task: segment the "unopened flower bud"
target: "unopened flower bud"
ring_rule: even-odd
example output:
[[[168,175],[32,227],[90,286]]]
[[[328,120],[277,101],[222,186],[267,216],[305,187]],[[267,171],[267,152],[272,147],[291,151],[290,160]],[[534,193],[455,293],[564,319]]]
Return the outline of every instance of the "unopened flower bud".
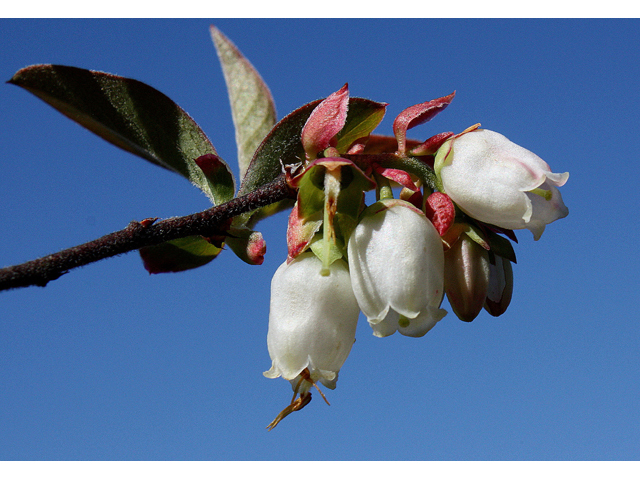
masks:
[[[513,289],[513,272],[511,262],[508,260],[496,255],[495,257],[495,264],[489,264],[490,274],[489,286],[487,291],[487,295],[484,307],[487,312],[496,317],[502,315],[507,309],[511,301]]]
[[[477,243],[469,238],[466,234],[462,234],[459,239],[450,249],[445,252],[445,271],[444,280],[445,292],[454,312],[459,319],[468,322],[473,321],[482,309],[486,298],[490,279],[489,256],[488,252]]]

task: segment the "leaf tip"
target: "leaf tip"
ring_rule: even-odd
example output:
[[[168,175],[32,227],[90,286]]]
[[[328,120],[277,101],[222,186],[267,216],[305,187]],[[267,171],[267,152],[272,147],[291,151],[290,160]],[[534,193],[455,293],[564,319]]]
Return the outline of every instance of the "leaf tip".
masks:
[[[214,154],[205,154],[195,159],[195,162],[198,166],[208,178],[215,177],[216,172],[221,169],[226,167],[225,163],[221,159],[220,157]]]

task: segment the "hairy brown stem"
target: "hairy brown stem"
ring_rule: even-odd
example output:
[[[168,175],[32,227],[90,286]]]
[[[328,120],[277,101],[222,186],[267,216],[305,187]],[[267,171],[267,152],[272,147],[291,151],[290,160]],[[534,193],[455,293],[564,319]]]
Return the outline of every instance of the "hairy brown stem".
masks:
[[[53,254],[21,264],[0,269],[0,290],[5,290],[30,286],[43,286],[74,268],[145,247],[193,235],[212,236],[218,234],[227,221],[234,217],[288,198],[295,198],[295,191],[290,188],[283,175],[274,181],[246,195],[233,199],[226,203],[192,215],[172,218],[155,223],[151,220],[133,221],[125,228],[94,240]]]

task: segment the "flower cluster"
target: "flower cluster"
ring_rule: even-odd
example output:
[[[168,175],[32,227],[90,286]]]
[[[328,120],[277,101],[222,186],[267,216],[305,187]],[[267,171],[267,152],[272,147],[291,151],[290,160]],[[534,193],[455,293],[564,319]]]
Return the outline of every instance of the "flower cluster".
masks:
[[[282,377],[291,382],[294,393],[292,401],[267,428],[274,428],[285,416],[310,402],[312,386],[323,396],[318,384],[334,390],[340,369],[352,349],[359,313],[363,312],[376,337],[385,337],[396,333],[421,338],[448,313],[440,307],[445,293],[456,317],[470,323],[483,309],[495,317],[505,312],[511,300],[515,256],[510,240],[515,240],[514,229],[529,229],[538,241],[546,225],[569,214],[558,189],[567,181],[568,173],[554,174],[542,159],[499,134],[473,126],[460,134],[440,133],[423,142],[407,140],[406,130],[429,120],[449,104],[454,94],[405,109],[394,121],[394,137],[371,135],[387,105],[349,118],[350,101],[347,84],[314,107],[300,134],[305,156],[303,163],[286,167],[287,180],[299,193],[290,217],[287,234],[288,257],[272,278],[267,344],[273,367],[264,374],[270,378]],[[365,192],[375,190],[377,200],[367,207]],[[394,198],[394,187],[402,187],[398,198]]]

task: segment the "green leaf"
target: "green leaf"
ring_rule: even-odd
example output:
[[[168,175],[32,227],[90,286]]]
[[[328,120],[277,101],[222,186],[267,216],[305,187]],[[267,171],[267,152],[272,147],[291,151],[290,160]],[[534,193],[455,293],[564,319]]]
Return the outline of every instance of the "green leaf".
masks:
[[[266,84],[252,65],[242,54],[232,42],[228,39],[215,27],[211,26],[210,31],[222,68],[229,96],[237,146],[240,178],[244,178],[247,169],[256,150],[264,138],[276,123],[276,113],[274,100]]]
[[[282,166],[305,161],[305,154],[301,140],[301,132],[312,111],[323,100],[321,99],[302,106],[285,117],[274,127],[257,149],[241,185],[239,195],[245,194],[258,188],[272,181],[282,173]],[[367,135],[381,121],[386,105],[366,99],[354,97],[349,99],[349,110],[344,128],[338,135],[338,144],[347,147],[354,141]]]
[[[174,272],[184,271],[202,266],[213,260],[223,249],[214,245],[201,236],[190,236],[162,243],[158,245],[140,248],[139,252],[144,264],[145,269],[151,274]]]
[[[359,98],[352,98],[349,104],[349,108],[345,125],[337,136],[337,143],[336,148],[342,153],[346,152],[350,145],[357,140],[367,136],[379,125],[385,114],[387,104],[383,103],[374,102],[370,100]]]
[[[313,110],[322,100],[317,100],[301,107],[289,114],[276,124],[263,141],[256,151],[244,177],[243,177],[238,196],[248,193],[276,179],[282,172],[282,165],[294,164],[305,160],[305,154],[301,140],[301,132],[308,118]]]
[[[307,120],[315,108],[323,99],[319,99],[302,106],[285,117],[276,124],[263,141],[256,151],[243,179],[238,195],[244,195],[276,179],[282,172],[282,166],[298,163],[305,161],[305,153],[301,139],[301,132]],[[338,142],[345,144],[350,143],[368,134],[370,128],[375,128],[384,113],[385,105],[366,99],[354,97],[349,99],[349,110],[344,128],[338,135]],[[293,205],[290,200],[286,200],[237,218],[233,225],[254,225],[259,220]]]
[[[317,100],[299,108],[285,117],[273,127],[256,151],[244,177],[237,196],[244,195],[273,181],[282,173],[282,166],[302,162],[305,158],[305,154],[301,140],[301,133],[305,123],[313,110],[322,100]],[[292,206],[294,201],[287,199],[258,210],[241,215],[235,218],[233,224],[237,226],[245,225],[251,227],[260,220]]]
[[[299,217],[305,221],[316,213],[324,211],[325,199],[324,183],[326,168],[320,165],[316,165],[307,168],[299,179],[296,178],[297,188],[299,188],[297,200],[299,213]]]
[[[116,146],[181,175],[188,179],[208,196],[214,204],[218,205],[232,199],[235,189],[234,178],[227,164],[219,160],[224,168],[216,170],[215,181],[210,181],[194,160],[205,155],[217,155],[216,150],[200,128],[189,115],[165,95],[144,83],[110,74],[61,65],[35,65],[19,70],[9,82],[25,89],[42,99],[65,115]]]
[[[490,246],[491,251],[495,254],[500,256],[508,260],[513,263],[517,263],[516,255],[511,242],[507,239],[488,229],[484,232],[487,234],[487,240]]]

